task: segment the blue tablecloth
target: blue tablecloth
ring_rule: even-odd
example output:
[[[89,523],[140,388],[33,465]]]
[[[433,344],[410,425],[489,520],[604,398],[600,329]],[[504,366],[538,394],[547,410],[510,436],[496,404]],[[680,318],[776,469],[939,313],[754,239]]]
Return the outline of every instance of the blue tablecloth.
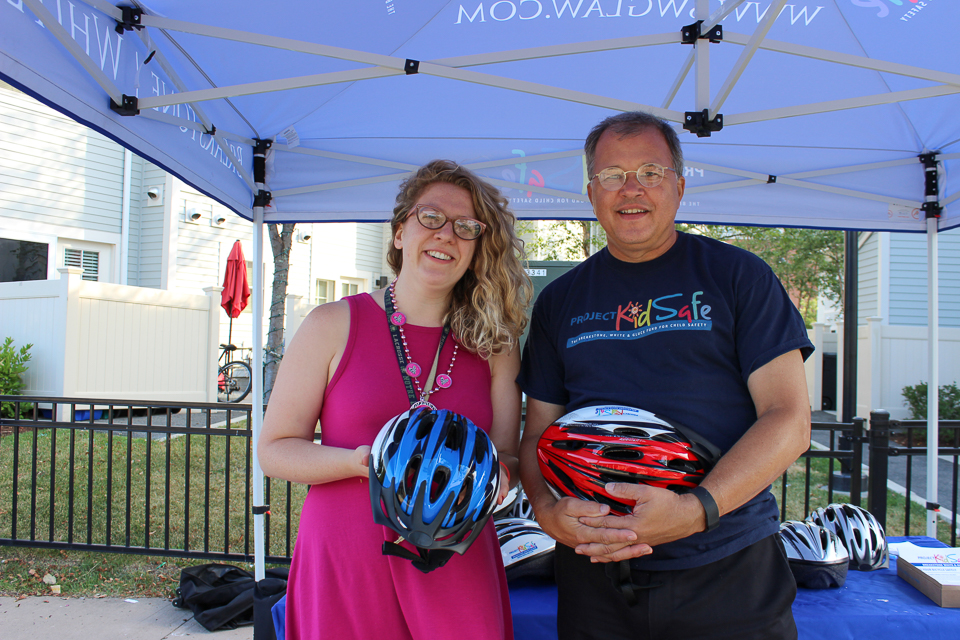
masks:
[[[799,589],[793,608],[800,640],[835,640],[847,638],[858,638],[909,640],[955,640],[960,637],[960,609],[943,609],[896,574],[896,561],[891,559],[890,568],[870,572],[850,571],[843,588],[825,590]],[[556,640],[556,586],[549,582],[528,580],[512,582],[510,594],[516,638],[526,640]],[[928,537],[889,537],[888,542],[910,541],[919,546],[946,547],[943,543]]]
[[[960,637],[960,609],[945,609],[939,607],[919,591],[896,575],[896,559],[891,559],[890,568],[870,572],[850,571],[843,588],[823,590],[799,589],[793,609],[800,640],[837,640],[847,638],[861,638],[901,640],[954,640]],[[522,579],[511,583],[510,596],[516,638],[524,640],[556,640],[557,588],[552,582],[532,579]],[[919,546],[946,547],[943,543],[928,537],[889,537],[888,542],[910,541]],[[274,620],[278,628],[278,640],[283,640],[283,618],[285,603],[283,599],[273,607]]]

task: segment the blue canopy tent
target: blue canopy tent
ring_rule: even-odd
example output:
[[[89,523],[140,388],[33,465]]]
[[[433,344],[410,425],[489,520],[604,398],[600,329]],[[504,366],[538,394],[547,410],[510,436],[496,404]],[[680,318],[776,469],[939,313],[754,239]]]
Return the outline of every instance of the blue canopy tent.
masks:
[[[192,3],[161,0],[109,3],[104,0],[10,0],[0,4],[0,78],[142,155],[258,225],[266,222],[387,220],[398,181],[429,159],[449,156],[503,188],[521,219],[590,219],[581,139],[598,120],[617,111],[642,109],[675,123],[685,148],[687,190],[677,220],[685,222],[915,232],[928,234],[930,282],[930,390],[937,390],[937,233],[960,224],[960,47],[953,33],[960,9],[946,0],[726,0],[359,0],[343,3],[290,0],[268,5],[250,0]],[[262,319],[260,269],[254,269],[254,319]],[[254,434],[259,434],[262,394],[255,376]],[[262,576],[262,515],[256,515],[258,578]],[[928,474],[928,501],[937,502],[936,474]],[[262,506],[262,476],[257,465],[254,502]],[[253,261],[262,262],[262,234],[256,233]],[[935,433],[937,402],[931,400],[929,420]],[[253,354],[263,354],[257,325]]]

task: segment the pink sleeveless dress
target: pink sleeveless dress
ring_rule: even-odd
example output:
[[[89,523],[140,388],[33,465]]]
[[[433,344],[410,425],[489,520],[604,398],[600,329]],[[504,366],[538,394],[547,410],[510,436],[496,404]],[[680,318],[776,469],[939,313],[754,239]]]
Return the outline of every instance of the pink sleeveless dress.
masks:
[[[381,555],[382,541],[397,539],[395,532],[373,522],[368,479],[353,478],[311,487],[304,504],[288,583],[286,605],[286,637],[292,640],[336,639],[445,640],[512,640],[513,632],[507,584],[492,519],[464,556],[455,554],[445,566],[424,575],[405,559]],[[385,422],[410,408],[384,312],[368,293],[349,297],[351,317],[349,339],[342,359],[325,393],[320,419],[323,445],[352,448],[372,443]],[[489,430],[492,420],[489,363],[460,348],[452,374],[454,384],[431,395],[433,404],[468,416],[480,429]],[[442,329],[412,326],[404,325],[412,359],[429,372]],[[448,339],[439,358],[438,373],[448,369],[454,342]]]

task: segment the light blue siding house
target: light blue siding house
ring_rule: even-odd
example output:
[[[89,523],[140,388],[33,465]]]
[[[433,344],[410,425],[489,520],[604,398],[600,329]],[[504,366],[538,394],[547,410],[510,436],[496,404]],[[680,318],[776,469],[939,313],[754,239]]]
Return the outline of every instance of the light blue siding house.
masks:
[[[902,387],[929,381],[927,239],[923,234],[865,232],[860,234],[858,309],[859,318],[857,415],[867,417],[870,410],[885,409],[895,418],[908,418],[909,412],[902,395]],[[938,234],[939,304],[939,384],[960,383],[960,229]],[[842,371],[842,336],[837,337],[838,371]]]

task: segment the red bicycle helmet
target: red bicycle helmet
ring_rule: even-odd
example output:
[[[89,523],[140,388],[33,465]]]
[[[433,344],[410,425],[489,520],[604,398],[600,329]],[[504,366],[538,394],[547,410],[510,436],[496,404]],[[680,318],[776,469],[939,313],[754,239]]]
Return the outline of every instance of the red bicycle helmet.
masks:
[[[631,512],[634,504],[609,495],[604,487],[607,482],[624,482],[650,485],[683,493],[698,485],[721,456],[720,450],[690,428],[638,408],[608,405],[583,408],[564,415],[545,430],[538,441],[538,459],[541,472],[549,487],[556,497],[569,496],[608,504],[614,514],[625,515]]]

